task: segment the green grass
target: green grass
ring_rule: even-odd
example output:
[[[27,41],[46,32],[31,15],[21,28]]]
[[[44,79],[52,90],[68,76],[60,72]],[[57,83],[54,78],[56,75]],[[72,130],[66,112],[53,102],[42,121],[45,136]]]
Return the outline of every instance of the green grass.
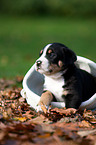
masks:
[[[66,18],[38,17],[34,18],[30,17],[14,17],[0,16],[0,77],[13,77],[17,75],[25,75],[25,74],[33,64],[38,57],[39,52],[41,48],[45,46],[46,44],[54,42],[59,42],[63,43],[73,50],[79,55],[86,57],[94,61],[96,61],[96,20],[94,19],[74,19]]]

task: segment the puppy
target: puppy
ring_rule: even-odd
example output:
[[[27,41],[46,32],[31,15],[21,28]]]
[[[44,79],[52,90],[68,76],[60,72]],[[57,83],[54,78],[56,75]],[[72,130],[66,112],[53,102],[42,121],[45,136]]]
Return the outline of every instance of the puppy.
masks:
[[[94,77],[87,72],[76,67],[75,63],[74,63],[77,59],[76,55],[74,52],[64,45],[59,43],[51,43],[53,44],[49,44],[43,48],[40,52],[40,57],[36,62],[36,71],[37,71],[45,76],[44,88],[43,93],[42,93],[40,101],[38,104],[39,109],[36,110],[40,110],[42,104],[47,107],[50,105],[51,101],[56,101],[65,102],[65,107],[68,108],[73,108],[78,109],[80,105],[82,102],[87,100],[93,95],[96,93],[96,82]]]

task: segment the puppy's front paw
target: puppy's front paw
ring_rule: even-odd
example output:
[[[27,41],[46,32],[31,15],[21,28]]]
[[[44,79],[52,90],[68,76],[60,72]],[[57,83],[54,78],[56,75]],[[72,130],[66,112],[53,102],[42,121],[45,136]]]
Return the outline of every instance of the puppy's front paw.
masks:
[[[50,106],[43,105],[39,105],[36,107],[36,111],[39,112],[44,112],[46,114],[49,107]]]
[[[41,105],[37,105],[36,107],[36,111],[39,112],[43,112],[42,108],[41,110]]]

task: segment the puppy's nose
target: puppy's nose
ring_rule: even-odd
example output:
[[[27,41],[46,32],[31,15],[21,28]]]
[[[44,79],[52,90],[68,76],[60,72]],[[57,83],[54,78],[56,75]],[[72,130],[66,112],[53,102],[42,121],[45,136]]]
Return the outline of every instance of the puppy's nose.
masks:
[[[37,67],[40,67],[42,63],[43,62],[39,60],[37,61],[36,62]]]

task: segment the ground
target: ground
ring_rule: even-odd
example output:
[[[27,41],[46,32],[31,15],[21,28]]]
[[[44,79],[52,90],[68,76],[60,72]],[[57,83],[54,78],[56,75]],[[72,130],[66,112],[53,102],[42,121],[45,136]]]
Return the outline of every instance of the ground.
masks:
[[[22,88],[21,87],[22,77],[17,77],[13,80],[0,79],[0,141],[1,145],[31,145],[41,145],[45,144],[50,145],[81,145],[85,144],[90,145],[95,145],[96,143],[96,111],[86,110],[82,111],[78,110],[73,110],[69,113],[65,108],[59,109],[58,108],[50,109],[46,112],[45,108],[43,106],[43,109],[45,113],[38,113],[34,110],[27,104],[25,99],[21,97],[20,92]]]

